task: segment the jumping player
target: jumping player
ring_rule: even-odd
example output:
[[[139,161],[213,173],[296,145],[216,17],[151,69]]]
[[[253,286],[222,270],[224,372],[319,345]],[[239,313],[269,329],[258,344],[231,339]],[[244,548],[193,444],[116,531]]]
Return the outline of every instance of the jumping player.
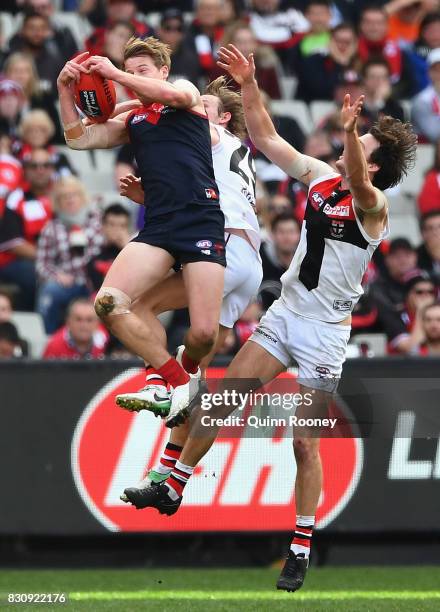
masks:
[[[132,309],[132,304],[139,296],[165,278],[174,264],[183,265],[182,276],[188,298],[191,326],[185,338],[185,357],[195,365],[215,346],[223,291],[225,258],[224,233],[224,217],[219,205],[218,190],[213,173],[209,123],[197,88],[188,81],[167,82],[170,66],[170,51],[168,46],[153,38],[141,39],[132,38],[125,47],[124,56],[125,71],[117,69],[107,58],[96,56],[85,59],[85,53],[66,63],[58,78],[58,87],[62,118],[67,145],[74,149],[109,148],[132,141],[148,205],[145,226],[136,238],[126,246],[113,263],[96,298],[95,307],[100,318],[128,349],[150,363],[173,388],[169,419],[183,411],[197,390],[200,372],[190,375],[165,349],[152,330]],[[144,105],[100,124],[83,125],[75,106],[72,86],[82,72],[93,71],[134,91]],[[208,242],[213,246],[209,249],[203,248]]]
[[[345,137],[343,153],[337,163],[338,173],[325,163],[299,153],[278,135],[264,107],[255,78],[255,69],[252,54],[247,60],[234,46],[220,49],[220,64],[240,84],[248,132],[256,147],[288,174],[308,186],[308,200],[299,246],[289,268],[282,278],[282,293],[263,318],[260,325],[229,366],[224,385],[236,378],[253,380],[252,389],[269,382],[294,362],[298,363],[301,392],[313,397],[312,407],[298,406],[296,414],[301,417],[320,412],[337,387],[350,333],[351,313],[362,292],[361,280],[372,254],[388,231],[388,205],[382,190],[399,183],[414,160],[417,140],[410,126],[390,117],[382,117],[364,136],[358,137],[356,126],[363,102],[362,96],[352,104],[349,95],[345,96],[341,114]],[[277,583],[277,589],[294,591],[302,586],[308,565],[310,546],[322,481],[322,471],[319,450],[319,439],[310,428],[294,428],[294,451],[297,467],[295,498],[297,515],[296,528],[289,554]],[[189,437],[167,482],[145,490],[141,507],[156,507],[161,513],[172,514],[179,509],[184,488],[196,465],[212,445],[216,435],[200,425],[201,411],[194,412],[197,431]],[[222,417],[234,409],[223,407]]]
[[[246,132],[240,94],[228,88],[224,77],[220,77],[208,85],[202,98],[211,126],[213,165],[220,196],[220,205],[225,216],[226,250],[227,265],[225,272],[225,282],[217,346],[221,346],[228,332],[247,307],[252,297],[257,294],[262,278],[262,267],[259,255],[260,237],[258,221],[255,211],[255,176],[254,165],[250,151],[242,142]],[[185,307],[187,303],[181,273],[177,273],[156,286],[134,304],[133,309],[140,317],[147,316],[149,325],[154,325],[155,315],[167,310]],[[165,480],[170,474],[169,457],[178,458],[188,434],[188,423],[172,429],[170,439],[159,462],[136,487],[140,489]],[[152,368],[147,367],[147,386],[139,392],[117,396],[117,404],[130,410],[148,409],[157,414],[163,414],[163,406],[156,408],[151,407],[150,394],[162,391],[157,388],[165,383]],[[130,176],[122,180],[122,194],[142,204],[144,200],[142,189],[136,177]],[[201,361],[202,370],[207,367],[216,351],[217,347]],[[167,336],[163,335],[162,340],[165,344]],[[121,499],[130,501],[124,494]]]

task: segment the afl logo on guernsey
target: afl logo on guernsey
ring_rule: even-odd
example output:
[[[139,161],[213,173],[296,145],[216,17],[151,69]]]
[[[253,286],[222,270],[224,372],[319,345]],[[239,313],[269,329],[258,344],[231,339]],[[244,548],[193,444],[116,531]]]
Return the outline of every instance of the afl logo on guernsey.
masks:
[[[322,195],[320,193],[316,192],[314,192],[311,196],[312,199],[314,203],[318,205],[319,207],[324,203],[324,199]]]
[[[132,120],[132,124],[136,124],[146,119],[147,115],[148,114],[138,114],[134,116]]]

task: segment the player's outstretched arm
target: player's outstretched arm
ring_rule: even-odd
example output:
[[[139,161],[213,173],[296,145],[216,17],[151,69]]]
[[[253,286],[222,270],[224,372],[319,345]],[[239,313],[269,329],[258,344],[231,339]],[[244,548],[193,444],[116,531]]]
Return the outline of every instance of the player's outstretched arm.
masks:
[[[369,169],[363,146],[359,138],[357,131],[357,120],[361,112],[364,100],[364,96],[360,96],[352,105],[349,93],[344,98],[341,114],[342,122],[344,129],[344,160],[346,176],[345,177],[353,197],[356,207],[366,213],[385,215],[387,211],[386,199],[382,192],[373,186],[369,176]]]
[[[146,100],[153,101],[177,108],[189,108],[197,110],[205,114],[199,91],[191,82],[183,79],[170,83],[164,80],[130,74],[116,68],[107,57],[95,56],[91,56],[85,63],[86,67],[97,72],[104,77],[113,80],[134,91],[138,97],[145,101]]]
[[[66,143],[70,148],[79,150],[108,148],[129,142],[124,121],[125,117],[128,113],[119,115],[117,119],[101,124],[84,125],[75,106],[73,88],[74,82],[78,82],[82,73],[89,72],[83,61],[89,52],[85,52],[65,64],[57,79],[57,85],[60,103],[60,110]]]
[[[218,65],[229,72],[232,77],[241,87],[243,105],[248,133],[253,143],[265,156],[291,176],[307,185],[313,180],[320,176],[334,172],[328,164],[302,154],[280,137],[277,133],[270,117],[264,106],[255,77],[255,69],[253,53],[246,59],[242,53],[234,46],[230,44],[226,47],[220,47]]]

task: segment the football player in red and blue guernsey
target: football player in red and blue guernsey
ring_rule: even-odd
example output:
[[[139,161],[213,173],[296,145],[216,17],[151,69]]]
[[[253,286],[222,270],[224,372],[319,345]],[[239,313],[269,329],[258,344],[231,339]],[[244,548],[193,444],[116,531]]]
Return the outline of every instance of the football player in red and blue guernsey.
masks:
[[[341,111],[341,120],[344,130],[344,151],[337,163],[337,172],[326,163],[298,152],[277,134],[263,103],[255,77],[255,68],[252,53],[246,59],[233,45],[219,50],[220,64],[240,84],[247,127],[252,142],[265,156],[288,174],[308,187],[308,201],[299,244],[288,270],[282,277],[282,293],[262,318],[259,325],[230,364],[219,391],[247,391],[258,389],[296,363],[302,400],[296,408],[295,417],[306,422],[305,426],[293,425],[293,445],[297,468],[295,490],[296,525],[288,556],[276,585],[279,590],[295,591],[302,586],[308,566],[311,540],[322,489],[322,468],[319,450],[320,420],[327,415],[328,402],[338,385],[350,335],[351,314],[363,291],[361,281],[374,251],[388,232],[388,204],[383,190],[400,183],[414,161],[417,139],[410,125],[387,116],[380,118],[367,134],[358,137],[357,122],[363,103],[363,95],[354,102],[346,94]],[[236,408],[226,401],[224,406],[208,410],[196,410],[193,414],[191,431],[176,465],[166,483],[157,485],[148,505],[171,516],[178,510],[187,484],[197,464],[208,451],[216,437],[215,427],[207,428],[203,416],[224,418]],[[316,418],[316,427],[307,425],[310,418]]]
[[[165,388],[162,395],[156,390],[145,400],[172,419],[183,413],[197,390],[200,376],[199,362],[212,348],[216,341],[223,290],[225,259],[224,217],[219,204],[218,189],[213,172],[209,123],[198,89],[188,81],[167,82],[170,66],[170,48],[151,36],[144,40],[133,38],[126,45],[124,56],[125,71],[117,69],[107,58],[82,54],[66,63],[57,80],[63,125],[68,146],[74,149],[109,148],[132,141],[146,201],[145,225],[136,238],[127,245],[113,263],[96,298],[96,312],[107,327],[130,351],[139,355],[174,389],[170,398]],[[131,308],[133,302],[163,279],[176,264],[183,266],[183,277],[187,293],[191,326],[185,338],[185,349],[174,360],[158,340],[153,330]],[[86,125],[80,120],[74,101],[74,87],[82,73],[95,72],[134,91],[142,105],[99,124]]]

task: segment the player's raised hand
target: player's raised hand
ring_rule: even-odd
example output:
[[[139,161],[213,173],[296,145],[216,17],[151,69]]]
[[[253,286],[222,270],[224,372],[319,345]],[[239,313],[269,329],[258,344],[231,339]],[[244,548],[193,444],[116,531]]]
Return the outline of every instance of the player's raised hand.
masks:
[[[356,129],[357,121],[362,109],[365,97],[366,96],[362,95],[351,105],[351,98],[350,94],[345,94],[344,100],[341,112],[341,118],[344,129],[347,132],[351,132]]]
[[[84,61],[88,58],[90,52],[85,52],[78,55],[73,59],[68,61],[63,68],[58,76],[57,81],[58,87],[62,86],[66,87],[70,86],[74,82],[78,82],[82,73],[87,73],[89,72],[88,68],[84,65]]]
[[[144,203],[144,192],[142,187],[140,178],[138,178],[131,174],[129,174],[124,177],[120,178],[120,183],[119,187],[120,195],[125,196],[135,202],[142,204]]]
[[[231,76],[238,84],[242,85],[243,83],[250,82],[254,79],[255,71],[255,67],[253,54],[250,54],[247,59],[234,45],[230,44],[226,47],[220,47],[218,54],[220,59],[217,62],[218,66],[228,71]]]
[[[91,72],[95,72],[99,74],[104,78],[115,80],[120,72],[118,68],[106,57],[98,56],[91,56],[85,61],[85,65]]]

